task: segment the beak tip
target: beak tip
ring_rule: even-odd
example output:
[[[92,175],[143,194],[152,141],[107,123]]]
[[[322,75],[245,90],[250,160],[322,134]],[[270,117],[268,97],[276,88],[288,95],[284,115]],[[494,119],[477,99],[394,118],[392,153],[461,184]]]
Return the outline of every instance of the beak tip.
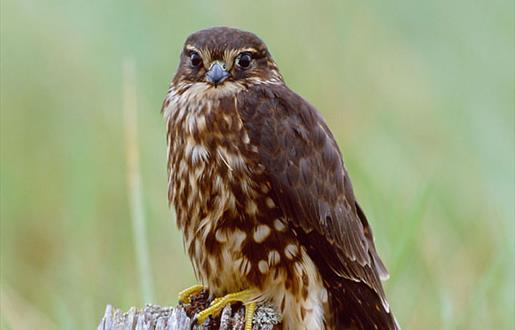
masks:
[[[229,75],[229,74],[220,63],[215,62],[206,74],[206,80],[212,83],[216,86],[225,80]]]

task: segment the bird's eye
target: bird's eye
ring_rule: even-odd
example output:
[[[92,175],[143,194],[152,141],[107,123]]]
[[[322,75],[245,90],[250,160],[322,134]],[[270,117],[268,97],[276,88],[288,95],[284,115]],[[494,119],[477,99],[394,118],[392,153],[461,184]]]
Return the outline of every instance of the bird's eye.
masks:
[[[241,68],[246,69],[250,67],[252,61],[252,57],[250,53],[243,53],[239,55],[236,60],[236,64]]]
[[[202,64],[202,60],[201,56],[197,53],[196,52],[192,52],[190,56],[190,60],[193,67],[198,67]]]

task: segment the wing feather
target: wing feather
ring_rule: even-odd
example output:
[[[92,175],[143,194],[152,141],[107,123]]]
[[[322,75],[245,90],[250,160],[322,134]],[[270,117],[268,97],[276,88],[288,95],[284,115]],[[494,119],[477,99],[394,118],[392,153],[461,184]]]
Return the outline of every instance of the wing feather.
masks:
[[[328,127],[318,112],[306,101],[286,87],[277,85],[272,87],[256,87],[240,95],[238,101],[240,115],[252,141],[258,148],[260,160],[266,168],[276,198],[290,224],[302,232],[307,245],[324,252],[316,254],[323,258],[323,262],[336,276],[357,282],[363,282],[378,294],[386,311],[390,310],[379,278],[386,278],[388,274],[375,249],[372,232],[364,214],[355,199],[349,177],[344,165],[340,151]]]

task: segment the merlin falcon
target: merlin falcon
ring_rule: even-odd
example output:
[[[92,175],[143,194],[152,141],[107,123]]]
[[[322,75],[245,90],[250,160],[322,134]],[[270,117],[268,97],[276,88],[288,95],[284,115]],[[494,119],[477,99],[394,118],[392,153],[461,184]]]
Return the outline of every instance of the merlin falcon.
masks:
[[[277,66],[263,41],[251,33],[228,27],[215,27],[193,33],[186,39],[177,71],[171,82],[162,110],[167,125],[168,197],[175,210],[177,225],[183,235],[185,246],[200,284],[182,292],[179,299],[187,299],[193,292],[206,288],[214,299],[210,306],[196,315],[195,321],[199,323],[220,312],[225,305],[240,301],[245,307],[245,329],[251,329],[253,313],[258,303],[271,303],[282,316],[282,328],[291,330],[344,329],[399,329],[385,295],[381,281],[388,277],[388,273],[375,248],[372,231],[363,211],[357,202],[340,151],[330,130],[318,111],[305,100],[287,87]]]

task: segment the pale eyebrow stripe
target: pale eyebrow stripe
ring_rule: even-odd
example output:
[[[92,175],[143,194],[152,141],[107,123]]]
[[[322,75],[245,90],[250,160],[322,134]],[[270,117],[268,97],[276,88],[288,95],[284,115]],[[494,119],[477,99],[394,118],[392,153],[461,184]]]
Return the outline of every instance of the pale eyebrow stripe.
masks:
[[[239,54],[239,50],[235,49],[226,49],[224,52],[224,59],[227,60],[231,60]]]
[[[250,47],[249,48],[231,49],[227,51],[240,53],[245,52],[249,52],[258,53],[258,50],[254,48]],[[200,53],[203,52],[197,48],[189,44],[184,47],[188,50],[192,50]]]
[[[211,51],[210,53],[209,49],[199,49],[189,44],[185,46],[185,49],[189,51],[194,51],[196,52],[202,57],[204,64],[212,62],[211,61]]]
[[[239,52],[237,53],[246,52],[258,53],[257,49],[251,47],[249,48],[243,48],[236,50]]]
[[[195,51],[199,53],[200,53],[200,50],[193,46],[188,44],[188,45],[185,46],[186,49],[191,51]]]
[[[259,53],[258,52],[255,48],[249,47],[248,48],[228,49],[227,48],[224,52],[224,59],[229,67],[229,68],[232,67],[232,62],[236,57],[237,56],[242,53],[249,52],[255,54]]]

